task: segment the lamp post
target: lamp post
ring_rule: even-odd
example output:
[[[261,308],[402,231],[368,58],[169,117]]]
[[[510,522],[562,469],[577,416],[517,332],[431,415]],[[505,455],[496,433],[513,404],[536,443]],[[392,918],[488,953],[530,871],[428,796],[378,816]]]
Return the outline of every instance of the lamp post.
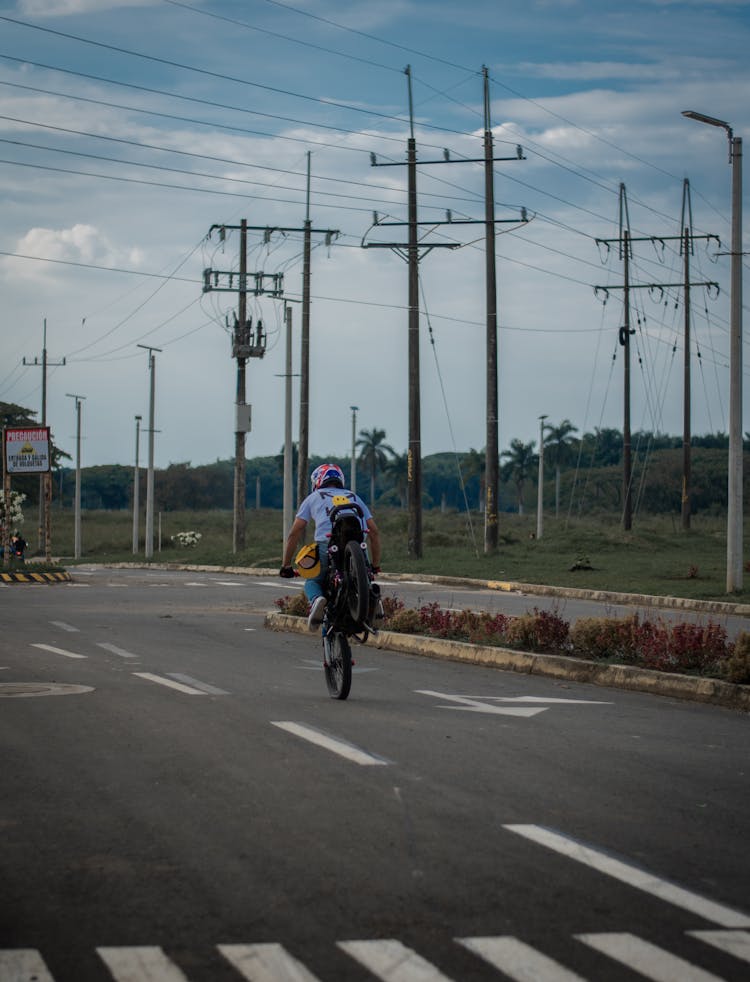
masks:
[[[149,420],[148,461],[146,499],[146,522],[144,555],[146,559],[153,559],[154,535],[154,445],[155,423],[155,352],[161,353],[162,349],[140,344],[136,345],[147,350],[149,358],[150,389],[149,410]]]
[[[541,539],[543,535],[543,491],[544,469],[544,422],[548,415],[540,415],[539,419],[540,427],[538,466],[538,485],[537,508],[537,523],[536,536],[537,540]]]
[[[728,593],[741,590],[743,585],[743,472],[742,411],[742,147],[742,138],[734,136],[732,128],[727,122],[688,109],[681,114],[685,117],[726,130],[729,142],[729,160],[732,167],[731,260],[730,337],[730,388],[727,535],[727,560],[726,589]]]
[[[351,463],[350,490],[356,494],[356,459],[355,455],[356,447],[356,414],[359,407],[352,405],[350,408],[352,412],[352,426],[351,449]]]
[[[136,415],[135,448],[134,486],[133,495],[133,521],[132,544],[132,551],[133,555],[137,555],[139,542],[139,448],[141,415]]]
[[[86,397],[80,395],[67,393],[66,395],[75,400],[76,420],[76,466],[74,512],[74,559],[80,559],[82,550],[81,523],[81,413],[82,401]]]

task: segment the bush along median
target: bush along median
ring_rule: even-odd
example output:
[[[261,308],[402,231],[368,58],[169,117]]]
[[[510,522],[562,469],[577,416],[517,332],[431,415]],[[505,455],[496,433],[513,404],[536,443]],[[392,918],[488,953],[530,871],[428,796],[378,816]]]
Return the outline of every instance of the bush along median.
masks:
[[[739,684],[750,684],[750,632],[741,632],[734,642],[729,639],[723,626],[714,622],[696,623],[645,619],[636,614],[618,618],[596,617],[579,619],[572,626],[555,612],[534,609],[520,616],[511,616],[466,610],[448,612],[435,603],[408,609],[397,597],[387,596],[382,599],[386,615],[381,627],[390,631],[545,654],[563,655],[597,662],[718,679]],[[282,597],[275,603],[283,614],[307,617],[308,604],[304,595]]]

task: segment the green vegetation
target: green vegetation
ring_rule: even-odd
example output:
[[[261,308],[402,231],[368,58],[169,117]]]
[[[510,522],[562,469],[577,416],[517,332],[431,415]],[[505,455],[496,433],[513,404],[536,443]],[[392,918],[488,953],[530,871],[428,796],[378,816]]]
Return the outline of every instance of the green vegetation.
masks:
[[[423,512],[423,559],[410,559],[406,549],[407,512],[398,508],[376,508],[376,516],[384,538],[384,572],[443,575],[705,599],[726,599],[726,530],[724,517],[695,517],[691,531],[681,532],[676,517],[662,516],[637,519],[631,534],[621,531],[618,515],[566,520],[546,516],[543,539],[535,540],[536,517],[504,513],[500,518],[500,546],[496,556],[484,556],[482,516],[472,511],[470,530],[466,515],[453,511],[432,510]],[[274,509],[247,509],[246,551],[232,555],[232,514],[226,510],[161,512],[161,552],[155,544],[154,562],[267,567],[278,567],[284,534],[281,511]],[[138,558],[132,555],[132,516],[125,510],[82,512],[82,561],[143,561],[143,517],[140,522],[141,546]],[[74,532],[72,511],[55,507],[52,513],[52,552],[69,564],[73,553]],[[177,547],[170,536],[189,531],[201,532],[201,540],[196,547]],[[25,537],[29,540],[28,559],[33,559],[35,540],[31,523],[27,521]],[[750,602],[750,585],[731,599]]]

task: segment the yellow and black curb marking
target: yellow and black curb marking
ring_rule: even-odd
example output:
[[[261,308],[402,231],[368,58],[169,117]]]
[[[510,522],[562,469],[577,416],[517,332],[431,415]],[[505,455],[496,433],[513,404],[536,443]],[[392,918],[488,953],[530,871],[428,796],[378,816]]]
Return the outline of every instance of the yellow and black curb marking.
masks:
[[[13,582],[30,583],[49,583],[70,581],[72,576],[67,572],[0,572],[0,582],[9,583]]]

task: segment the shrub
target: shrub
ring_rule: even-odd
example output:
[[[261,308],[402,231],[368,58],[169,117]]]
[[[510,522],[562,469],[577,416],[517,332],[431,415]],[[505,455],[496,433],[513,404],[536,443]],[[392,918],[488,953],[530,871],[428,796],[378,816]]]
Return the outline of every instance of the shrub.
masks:
[[[592,617],[578,619],[570,631],[570,639],[574,655],[591,660],[614,660],[630,663],[637,661],[634,636],[638,623],[637,615],[623,618],[608,618]]]
[[[202,537],[201,532],[191,531],[181,531],[172,536],[171,535],[171,540],[176,546],[185,548],[197,546]]]
[[[750,633],[742,631],[738,636],[732,649],[727,658],[722,661],[719,666],[722,675],[727,681],[740,684],[750,684]]]
[[[569,650],[569,625],[557,613],[535,609],[531,612],[509,619],[505,633],[506,643],[523,649],[549,653],[560,653]]]
[[[309,612],[309,601],[304,593],[297,593],[297,594],[285,596],[276,600],[275,604],[282,613],[292,616],[307,617]]]
[[[418,611],[411,608],[406,608],[398,610],[386,621],[387,629],[397,632],[410,634],[421,633],[421,619]]]

